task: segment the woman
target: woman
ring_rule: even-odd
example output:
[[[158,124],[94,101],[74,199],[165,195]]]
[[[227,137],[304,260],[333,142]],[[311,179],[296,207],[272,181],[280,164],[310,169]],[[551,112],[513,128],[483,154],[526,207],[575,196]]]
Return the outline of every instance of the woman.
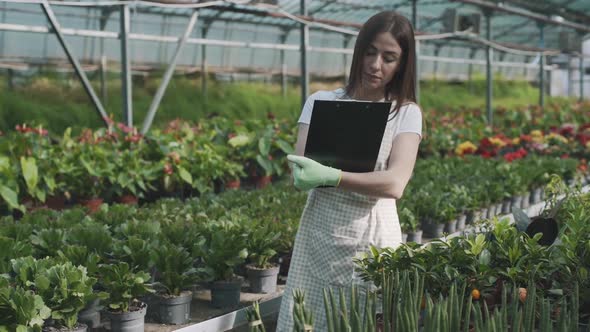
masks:
[[[297,234],[287,284],[282,301],[277,331],[292,331],[293,288],[305,290],[306,304],[314,313],[314,331],[326,331],[326,322],[323,301],[323,288],[347,286],[353,282],[354,268],[353,257],[368,250],[370,245],[381,247],[396,247],[403,241],[396,209],[396,199],[400,199],[413,171],[421,137],[422,123],[421,109],[415,103],[415,45],[413,28],[406,18],[394,12],[388,11],[376,14],[365,23],[357,36],[348,85],[343,89],[317,92],[310,96],[304,105],[300,119],[295,154],[287,156],[293,168],[294,183],[297,188],[310,191]],[[368,101],[392,101],[392,111],[385,130],[374,172],[366,173],[350,173],[322,165],[303,156],[314,100],[348,99]],[[315,188],[328,185],[334,188]]]

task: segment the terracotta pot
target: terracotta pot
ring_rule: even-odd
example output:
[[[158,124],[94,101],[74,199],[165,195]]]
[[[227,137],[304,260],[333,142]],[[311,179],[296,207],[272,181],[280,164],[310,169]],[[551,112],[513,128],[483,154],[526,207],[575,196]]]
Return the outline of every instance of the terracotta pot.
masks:
[[[240,179],[235,179],[237,180],[227,181],[225,184],[225,189],[230,190],[240,189],[241,183]]]
[[[46,202],[47,207],[54,210],[63,210],[65,207],[66,201],[66,197],[62,195],[58,195],[60,196],[51,196],[47,197]]]
[[[97,212],[100,208],[101,204],[103,203],[103,199],[101,198],[92,198],[90,199],[82,199],[80,200],[80,204],[88,209],[89,213],[93,213]]]
[[[123,195],[117,198],[116,201],[121,204],[134,205],[138,204],[138,200],[137,196],[130,194],[126,194],[128,195]]]
[[[256,188],[260,189],[263,188],[264,188],[270,184],[272,180],[272,176],[261,176],[256,179]]]

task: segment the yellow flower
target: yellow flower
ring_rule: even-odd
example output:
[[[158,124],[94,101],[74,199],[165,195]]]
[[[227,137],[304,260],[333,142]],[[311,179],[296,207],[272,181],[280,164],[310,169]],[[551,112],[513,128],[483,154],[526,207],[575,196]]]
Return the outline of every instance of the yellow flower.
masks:
[[[502,147],[503,147],[507,144],[502,140],[498,138],[492,137],[488,139],[490,140],[489,141],[496,146],[501,148]]]
[[[542,137],[543,135],[541,131],[539,130],[535,130],[531,131],[530,135],[534,137]]]
[[[590,150],[590,141],[588,141],[585,146],[586,148]]]
[[[455,150],[456,155],[462,156],[463,155],[466,153],[472,153],[476,151],[477,150],[477,146],[476,146],[471,142],[469,140],[458,145],[456,149]]]
[[[520,143],[520,139],[521,138],[517,137],[513,139],[512,142],[513,145],[519,145]]]
[[[545,141],[549,142],[552,140],[556,140],[562,143],[568,143],[568,139],[561,135],[555,133],[551,133],[545,137]]]

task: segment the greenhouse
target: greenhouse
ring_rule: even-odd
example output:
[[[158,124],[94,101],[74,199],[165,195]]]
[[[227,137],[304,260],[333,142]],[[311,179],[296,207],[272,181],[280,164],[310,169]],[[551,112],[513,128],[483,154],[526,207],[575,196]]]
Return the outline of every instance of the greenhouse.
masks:
[[[370,0],[0,0],[0,331],[445,331],[590,331],[590,160],[590,2],[586,0]]]

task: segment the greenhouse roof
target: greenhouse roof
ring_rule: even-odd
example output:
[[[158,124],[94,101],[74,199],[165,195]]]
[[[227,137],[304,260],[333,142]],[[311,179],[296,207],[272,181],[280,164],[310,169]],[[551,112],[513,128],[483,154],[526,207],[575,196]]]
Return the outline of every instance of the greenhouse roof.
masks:
[[[225,22],[251,24],[258,27],[263,26],[288,32],[300,28],[300,22],[309,22],[312,29],[323,29],[353,35],[364,21],[377,12],[383,10],[395,10],[412,19],[414,3],[418,21],[416,30],[418,35],[435,35],[443,32],[456,31],[461,23],[452,30],[449,24],[458,17],[479,21],[479,36],[485,39],[486,29],[486,14],[491,12],[491,40],[510,48],[535,50],[540,47],[555,50],[563,50],[567,41],[571,41],[579,46],[581,37],[590,33],[590,0],[508,0],[504,1],[490,0],[361,0],[306,0],[307,15],[301,15],[301,0],[222,0],[218,1],[206,0],[120,1],[48,1],[54,7],[59,7],[58,16],[61,10],[77,11],[84,16],[84,7],[103,7],[107,13],[122,4],[128,4],[137,12],[188,17],[193,10],[199,9],[199,23],[201,27]],[[46,0],[0,0],[5,3],[40,3]],[[469,47],[477,44],[457,36],[458,44]],[[541,44],[539,22],[544,26],[544,40]],[[448,45],[449,39],[432,42]]]
[[[437,34],[447,31],[449,9],[455,9],[459,15],[477,14],[480,21],[479,35],[484,37],[486,29],[485,13],[492,12],[491,40],[515,48],[536,48],[540,46],[540,35],[539,22],[544,24],[544,47],[551,49],[562,49],[564,41],[569,39],[578,40],[590,32],[590,0],[512,0],[502,1],[468,0],[416,0],[418,25],[416,30],[418,34]],[[143,4],[137,8],[142,11],[170,15],[187,16],[192,9],[204,5],[200,11],[200,19],[207,23],[222,22],[246,23],[271,26],[288,31],[300,27],[298,19],[314,23],[317,28],[327,28],[322,24],[356,31],[364,21],[377,12],[383,10],[396,10],[411,19],[413,0],[378,0],[368,1],[346,0],[307,0],[307,15],[301,15],[300,1],[294,0],[265,1],[201,1],[129,2]]]

